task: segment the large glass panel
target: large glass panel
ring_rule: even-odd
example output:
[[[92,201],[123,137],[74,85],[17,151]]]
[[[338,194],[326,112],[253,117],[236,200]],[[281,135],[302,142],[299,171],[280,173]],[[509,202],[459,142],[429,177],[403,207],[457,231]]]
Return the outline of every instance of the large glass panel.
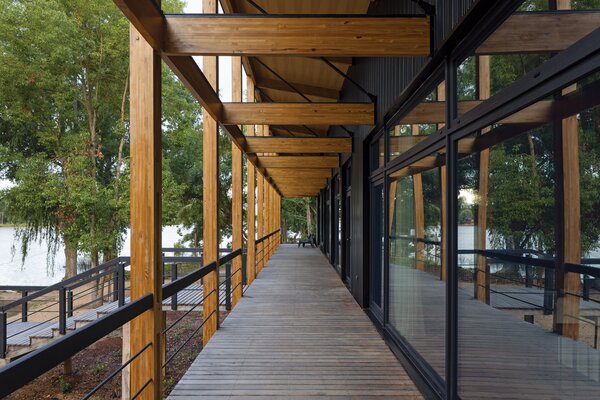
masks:
[[[600,227],[600,100],[598,93],[600,82],[598,74],[585,79],[459,142],[458,179],[458,247],[459,304],[458,317],[459,393],[462,399],[480,399],[501,393],[505,399],[545,399],[554,398],[587,399],[597,398],[600,388],[600,284]]]
[[[458,116],[462,115],[476,106],[483,100],[493,96],[548,60],[598,27],[598,13],[600,9],[600,0],[563,0],[555,1],[525,0],[516,12],[507,19],[497,30],[484,40],[473,54],[462,61],[457,71],[458,83]]]
[[[437,131],[442,126],[445,121],[445,101],[443,101],[445,88],[443,84],[441,84],[427,96],[424,97],[422,102],[416,106],[388,130],[388,153],[390,161],[396,158],[411,148],[429,135]]]
[[[391,174],[389,192],[389,322],[434,369],[442,378],[445,374],[445,299],[446,291],[442,266],[442,226],[441,189],[442,185],[443,155],[436,153],[428,156],[408,167]]]
[[[383,183],[372,184],[371,197],[371,258],[370,263],[371,273],[370,277],[371,285],[371,304],[377,306],[381,311],[383,302],[383,281],[384,277],[383,273],[384,257],[384,187]]]

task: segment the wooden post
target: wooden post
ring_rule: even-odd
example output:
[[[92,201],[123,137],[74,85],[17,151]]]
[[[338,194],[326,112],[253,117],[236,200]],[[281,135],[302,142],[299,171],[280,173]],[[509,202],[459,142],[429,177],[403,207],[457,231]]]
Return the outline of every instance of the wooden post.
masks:
[[[257,179],[257,230],[258,238],[264,237],[264,192],[265,180],[262,174],[258,174]],[[259,243],[257,247],[257,254],[256,256],[258,261],[257,266],[257,275],[261,271],[264,264],[264,241]],[[258,136],[264,136],[264,126],[259,126],[259,131]]]
[[[557,219],[558,243],[557,259],[555,283],[556,287],[556,299],[554,319],[554,330],[561,335],[577,340],[579,336],[580,293],[581,287],[580,274],[565,272],[565,263],[572,263],[579,264],[581,260],[580,184],[579,157],[579,133],[577,116],[570,116],[559,123],[557,130],[560,134],[555,137],[557,141],[555,158],[557,162],[557,192],[559,196],[557,200],[559,215]],[[571,9],[571,0],[556,0],[556,7],[559,11]],[[576,90],[576,84],[562,90],[562,96]]]
[[[424,240],[425,234],[424,205],[422,175],[418,173],[413,175],[414,206],[415,208],[415,235],[416,237],[415,250],[416,270],[425,271],[425,243],[419,240]],[[419,125],[412,125],[412,135],[419,135]]]
[[[219,171],[218,162],[218,122],[205,112],[203,116],[203,242],[203,264],[207,264],[218,260],[218,175]],[[203,291],[205,298],[203,302],[203,317],[206,321],[203,326],[203,344],[206,345],[218,328],[219,313],[218,270],[206,275],[203,279]],[[203,56],[203,72],[214,90],[218,93],[218,56]],[[217,0],[203,0],[203,12],[209,14],[217,14]]]
[[[242,174],[242,152],[232,140],[232,239],[232,247],[234,250],[242,247],[243,243],[242,234],[243,227],[242,216],[242,187],[243,183]],[[241,270],[242,266],[242,261],[241,257],[236,257],[232,262],[232,275],[231,279],[232,297],[232,308],[235,307],[242,295],[242,274]],[[242,102],[242,68],[241,57],[232,57],[232,102]]]
[[[122,364],[128,362],[131,356],[130,337],[130,323],[127,323],[122,326]],[[130,387],[131,368],[128,366],[123,369],[121,377],[121,400],[129,400],[131,392]]]
[[[442,281],[446,281],[447,269],[446,256],[445,258],[446,250],[446,236],[445,232],[447,224],[447,206],[446,183],[446,166],[442,165],[440,168],[440,205],[441,212],[440,219],[441,219],[440,224],[441,231],[440,232],[440,263],[441,267],[440,272],[440,278]],[[443,82],[437,86],[437,95],[438,101],[445,101],[445,82]],[[444,124],[438,124],[438,129],[444,127]]]
[[[489,173],[490,149],[484,149],[479,154],[479,186],[478,190],[479,198],[479,202],[477,208],[477,219],[475,243],[475,248],[479,250],[485,250],[487,245],[487,207],[489,184]],[[478,84],[479,100],[488,100],[491,94],[490,81],[490,56],[478,56]],[[488,293],[487,268],[487,258],[484,256],[477,256],[476,275],[476,288],[475,292],[476,298],[485,303],[489,303]],[[481,134],[485,134],[490,129],[485,129]]]
[[[130,148],[131,158],[131,177],[130,181],[131,215],[131,299],[135,300],[149,293],[153,294],[153,308],[131,321],[130,354],[135,354],[149,343],[153,344],[131,363],[131,373],[130,387],[131,393],[137,393],[150,379],[151,383],[140,394],[139,399],[157,399],[162,397],[161,332],[162,318],[161,203],[161,64],[159,56],[132,25],[130,31],[131,88],[130,99],[131,140]]]
[[[248,236],[246,269],[247,283],[249,286],[255,278],[256,272],[255,268],[256,262],[256,190],[256,171],[254,166],[248,159],[247,164],[247,194],[248,198],[247,217]],[[247,90],[248,102],[254,102],[254,84],[251,78],[247,76]],[[255,136],[255,126],[250,124],[247,128],[247,136]]]

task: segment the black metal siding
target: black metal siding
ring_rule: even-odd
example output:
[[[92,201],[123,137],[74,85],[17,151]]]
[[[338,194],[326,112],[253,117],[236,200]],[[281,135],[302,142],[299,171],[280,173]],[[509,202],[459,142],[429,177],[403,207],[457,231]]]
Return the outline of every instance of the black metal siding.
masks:
[[[351,258],[350,271],[353,295],[361,306],[368,307],[368,230],[369,223],[368,184],[368,163],[365,139],[373,128],[368,126],[346,127],[353,132],[354,141],[352,157],[352,193],[351,197],[352,239]],[[355,58],[353,65],[348,72],[350,76],[369,92],[377,96],[376,113],[376,121],[381,122],[383,117],[427,61],[425,57],[390,57],[388,58]],[[434,21],[434,47],[439,48],[444,40],[477,0],[435,0],[436,14]],[[380,0],[371,5],[369,11],[370,15],[422,14],[423,10],[411,0]],[[369,101],[368,97],[360,91],[351,83],[346,81],[341,94],[341,101]],[[329,133],[333,135],[346,135],[345,131],[336,127]]]

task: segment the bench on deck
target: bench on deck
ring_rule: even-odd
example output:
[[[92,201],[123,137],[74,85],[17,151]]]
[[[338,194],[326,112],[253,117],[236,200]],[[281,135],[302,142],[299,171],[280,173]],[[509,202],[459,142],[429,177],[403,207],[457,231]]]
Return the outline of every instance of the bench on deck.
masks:
[[[305,245],[310,244],[311,247],[316,247],[316,241],[314,235],[310,235],[307,239],[302,239],[304,238],[299,239],[298,243],[298,247],[305,247]]]

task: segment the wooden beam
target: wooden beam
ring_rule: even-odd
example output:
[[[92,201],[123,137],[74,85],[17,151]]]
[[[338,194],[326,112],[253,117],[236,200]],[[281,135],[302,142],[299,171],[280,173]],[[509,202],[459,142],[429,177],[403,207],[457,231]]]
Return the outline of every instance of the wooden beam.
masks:
[[[557,333],[577,341],[580,335],[581,289],[581,277],[579,273],[566,272],[564,263],[581,264],[581,208],[580,173],[579,124],[576,114],[563,119],[555,129],[555,157],[557,161],[558,201],[560,213],[556,221],[556,229],[560,231],[557,246],[563,247],[558,253],[557,259],[555,288],[557,295],[555,302],[556,308],[554,315],[554,329]],[[558,9],[571,9],[571,0],[557,0],[556,5]],[[573,92],[578,88],[575,84],[562,90],[563,97]]]
[[[443,124],[445,121],[445,102],[441,101],[435,102],[424,102],[419,104],[402,119],[398,124]],[[514,123],[543,123],[551,121],[552,117],[552,110],[553,102],[549,100],[545,101],[540,101],[500,121],[505,124]],[[462,101],[458,103],[458,112],[461,116],[482,103],[481,99],[473,101]]]
[[[483,55],[519,53],[560,52],[590,33],[600,26],[600,12],[596,11],[563,11],[555,12],[525,13],[515,14],[508,18],[477,50],[477,54]]]
[[[242,152],[232,140],[232,142],[232,224],[232,247],[234,250],[243,247],[243,189]],[[232,290],[231,301],[232,308],[234,308],[242,296],[242,257],[237,257],[232,261],[231,280],[231,286]],[[232,101],[242,101],[242,66],[240,57],[232,57]]]
[[[334,89],[327,88],[292,82],[289,83],[305,95],[335,100],[339,99],[339,91]],[[261,88],[274,90],[287,92],[296,93],[290,86],[281,80],[263,78],[258,80],[257,86]]]
[[[477,204],[477,222],[475,232],[475,248],[479,250],[486,250],[487,246],[487,225],[490,159],[490,148],[482,150],[479,154],[479,164],[478,195],[479,201]],[[487,271],[487,257],[479,255],[476,260],[476,286],[475,295],[478,300],[489,305],[489,283]],[[491,96],[491,83],[490,56],[478,56],[478,92],[480,100],[488,100]],[[489,128],[481,132],[485,134],[489,132]]]
[[[414,218],[415,218],[415,236],[420,239],[425,239],[425,217],[424,204],[423,181],[422,176],[419,172],[413,175]],[[415,268],[420,271],[425,271],[425,246],[423,242],[417,241],[415,245]],[[412,133],[413,137],[418,137],[420,131],[418,125],[412,125]]]
[[[131,299],[135,300],[149,293],[153,294],[153,308],[131,321],[130,354],[138,354],[149,342],[153,345],[143,352],[131,363],[130,390],[132,394],[142,389],[150,378],[151,382],[141,393],[139,398],[148,400],[160,398],[162,394],[161,332],[162,328],[162,316],[161,193],[161,59],[132,24],[130,31],[131,88],[130,92],[131,154],[131,174],[130,185],[131,207]]]
[[[165,20],[164,43],[164,53],[172,55],[242,55],[249,56],[280,55],[354,57],[428,56],[430,51],[430,22],[428,17],[420,16],[398,17],[346,16],[314,16],[228,15],[186,15],[184,16],[167,16]]]
[[[267,138],[249,137],[246,140],[248,153],[336,153],[352,153],[352,138],[281,138],[271,137]]]
[[[257,158],[260,166],[267,169],[272,168],[313,168],[318,169],[322,168],[324,169],[339,168],[339,156],[265,156]]]
[[[319,168],[267,168],[267,172],[269,176],[276,180],[279,178],[293,178],[297,179],[314,178],[329,178],[333,175],[331,169],[327,168],[317,169]]]
[[[322,137],[327,136],[328,132],[328,128],[319,127],[315,126],[291,126],[271,125],[270,128],[272,132],[287,136],[318,137]]]
[[[370,103],[223,103],[222,123],[227,124],[247,124],[282,125],[374,125],[374,105]]]
[[[218,122],[208,113],[204,113],[203,118],[203,261],[205,265],[218,260],[219,255],[218,210],[219,151],[218,144]],[[212,293],[203,300],[203,315],[204,321],[202,339],[205,346],[218,329],[219,317],[219,275],[217,270],[209,273],[202,279],[204,294]],[[203,71],[214,92],[218,93],[218,57],[208,57],[203,57]],[[217,13],[217,0],[203,0],[203,12],[208,13]]]

